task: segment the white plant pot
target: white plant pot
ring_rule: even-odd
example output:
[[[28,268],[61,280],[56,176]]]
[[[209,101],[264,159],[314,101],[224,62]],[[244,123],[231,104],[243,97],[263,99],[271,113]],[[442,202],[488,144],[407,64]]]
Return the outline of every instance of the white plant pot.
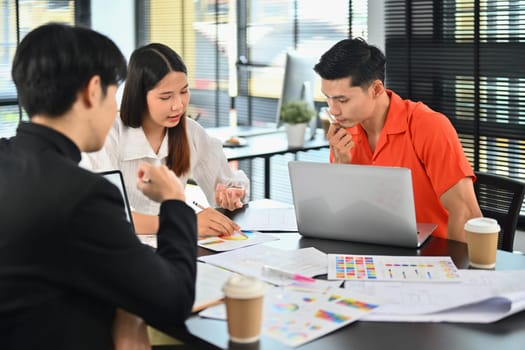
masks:
[[[290,148],[298,148],[304,146],[305,138],[305,134],[307,123],[300,123],[298,124],[285,124],[285,129],[287,134],[288,146]]]

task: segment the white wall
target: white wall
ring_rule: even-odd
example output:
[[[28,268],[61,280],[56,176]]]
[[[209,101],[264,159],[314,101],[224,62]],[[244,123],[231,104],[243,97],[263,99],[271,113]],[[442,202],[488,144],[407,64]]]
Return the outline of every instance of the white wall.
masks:
[[[384,53],[385,51],[385,40],[384,17],[384,0],[368,0],[368,43],[377,47]]]
[[[132,52],[135,48],[135,6],[133,0],[91,0],[91,19],[92,29],[100,32],[111,38],[117,45],[128,60]]]
[[[133,0],[91,0],[91,24],[93,29],[107,36],[113,40],[122,52],[128,61],[132,52],[135,48],[135,6]],[[120,107],[124,84],[121,84],[117,92],[117,102]]]

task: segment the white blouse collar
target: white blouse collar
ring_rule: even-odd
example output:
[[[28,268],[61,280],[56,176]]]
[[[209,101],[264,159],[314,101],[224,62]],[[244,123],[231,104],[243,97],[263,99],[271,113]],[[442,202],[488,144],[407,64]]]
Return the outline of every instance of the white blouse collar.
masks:
[[[120,151],[124,161],[146,158],[163,159],[167,157],[168,153],[168,138],[167,133],[163,139],[158,154],[155,154],[145,135],[142,127],[134,128],[122,125],[121,131],[124,142],[120,144],[126,147]]]

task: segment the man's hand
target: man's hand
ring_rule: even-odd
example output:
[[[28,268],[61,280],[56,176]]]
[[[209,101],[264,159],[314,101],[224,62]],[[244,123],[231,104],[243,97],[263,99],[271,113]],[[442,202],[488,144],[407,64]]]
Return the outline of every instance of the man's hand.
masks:
[[[335,163],[349,164],[352,160],[350,151],[355,145],[353,141],[350,133],[346,131],[346,129],[340,127],[339,123],[332,123],[329,128],[327,134],[327,138],[333,153]]]
[[[163,165],[158,166],[154,166],[144,162],[139,165],[138,171],[137,186],[140,191],[149,198],[157,202],[162,202],[171,199],[175,199],[185,201],[185,194],[184,187],[180,181],[170,169]]]

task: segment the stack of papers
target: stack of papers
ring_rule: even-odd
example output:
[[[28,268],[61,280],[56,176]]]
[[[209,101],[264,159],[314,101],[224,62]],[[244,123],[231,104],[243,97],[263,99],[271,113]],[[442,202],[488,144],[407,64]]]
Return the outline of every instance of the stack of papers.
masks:
[[[486,323],[494,322],[525,309],[525,270],[515,271],[458,270],[461,278],[461,283],[434,283],[412,282],[411,283],[346,281],[345,288],[356,293],[361,293],[383,299],[386,301],[372,313],[362,319],[372,321],[441,322],[453,322]]]
[[[274,280],[269,276],[263,275],[263,267],[267,265],[286,271],[310,277],[327,274],[327,255],[313,247],[293,250],[283,250],[263,245],[257,245],[223,253],[199,257],[200,261],[215,265],[231,271],[246,275],[255,277],[273,284],[281,285],[282,281],[278,278]]]

